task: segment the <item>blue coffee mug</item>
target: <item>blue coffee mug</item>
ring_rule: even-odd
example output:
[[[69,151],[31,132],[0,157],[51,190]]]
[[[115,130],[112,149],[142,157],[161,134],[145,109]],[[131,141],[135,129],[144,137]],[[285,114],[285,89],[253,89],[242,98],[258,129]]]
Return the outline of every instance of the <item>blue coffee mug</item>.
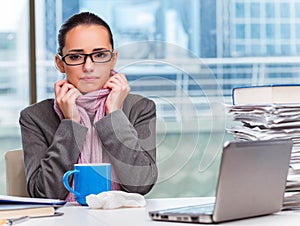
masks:
[[[86,196],[93,194],[98,194],[102,192],[111,190],[111,164],[107,163],[101,163],[97,164],[74,164],[74,170],[68,171],[64,174],[63,179],[63,183],[67,190],[74,194],[77,202],[83,205],[87,205],[86,200]],[[74,174],[74,189],[72,189],[69,183],[69,176]]]

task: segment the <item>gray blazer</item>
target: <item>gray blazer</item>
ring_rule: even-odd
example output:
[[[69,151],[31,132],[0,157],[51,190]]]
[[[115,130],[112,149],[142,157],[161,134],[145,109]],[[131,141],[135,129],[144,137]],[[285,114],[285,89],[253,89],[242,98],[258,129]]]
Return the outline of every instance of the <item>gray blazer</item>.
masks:
[[[22,141],[24,153],[25,168],[27,181],[27,189],[30,196],[35,197],[41,197],[65,199],[68,193],[63,184],[62,179],[65,172],[73,169],[74,164],[78,161],[79,155],[83,145],[87,131],[86,127],[71,120],[66,119],[60,120],[53,108],[54,99],[48,99],[32,105],[21,111],[19,121],[21,127]],[[154,102],[138,95],[129,94],[125,100],[123,105],[123,109],[114,112],[106,116],[94,124],[103,145],[103,151],[107,152],[111,162],[115,170],[121,190],[128,192],[136,192],[141,194],[145,194],[151,190],[157,179],[158,171],[156,165],[156,111]]]

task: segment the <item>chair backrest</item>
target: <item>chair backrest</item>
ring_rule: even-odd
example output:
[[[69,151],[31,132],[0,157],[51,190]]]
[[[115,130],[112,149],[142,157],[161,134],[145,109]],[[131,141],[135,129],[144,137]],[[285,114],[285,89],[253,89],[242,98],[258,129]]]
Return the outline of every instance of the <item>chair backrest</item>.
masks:
[[[14,196],[18,196],[27,197],[29,196],[27,192],[26,185],[26,180],[24,164],[24,160],[23,151],[21,150],[12,150],[7,152],[6,152],[5,156],[6,170],[6,185],[7,195]]]

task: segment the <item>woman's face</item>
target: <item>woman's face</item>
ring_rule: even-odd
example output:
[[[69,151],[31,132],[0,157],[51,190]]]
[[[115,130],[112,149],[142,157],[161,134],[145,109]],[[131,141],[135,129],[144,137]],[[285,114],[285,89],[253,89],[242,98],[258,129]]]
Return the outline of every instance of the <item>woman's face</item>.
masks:
[[[103,63],[96,63],[92,62],[91,58],[87,57],[85,64],[75,66],[71,66],[67,65],[57,56],[56,61],[58,67],[61,72],[66,74],[66,78],[68,82],[75,86],[81,93],[86,93],[101,89],[106,82],[110,76],[110,72],[113,68],[116,62],[117,57],[117,53],[116,51],[111,61]],[[63,56],[67,54],[78,53],[88,54],[99,51],[104,50],[108,50],[112,51],[112,48],[109,37],[109,34],[105,27],[98,25],[79,25],[69,31],[66,35],[65,41],[65,45],[62,50]]]

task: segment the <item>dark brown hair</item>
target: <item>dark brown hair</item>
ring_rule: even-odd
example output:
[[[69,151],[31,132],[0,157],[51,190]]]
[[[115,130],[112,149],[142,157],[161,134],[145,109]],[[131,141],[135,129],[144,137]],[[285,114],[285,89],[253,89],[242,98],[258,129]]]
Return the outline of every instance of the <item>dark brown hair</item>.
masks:
[[[62,50],[65,45],[65,41],[66,35],[69,31],[77,26],[82,25],[99,25],[105,27],[109,33],[110,41],[113,49],[114,47],[113,40],[113,36],[110,28],[108,24],[102,19],[98,16],[92,13],[88,12],[82,12],[72,16],[67,20],[65,22],[61,27],[58,34],[58,43],[59,47],[58,48],[58,54],[62,56]]]

